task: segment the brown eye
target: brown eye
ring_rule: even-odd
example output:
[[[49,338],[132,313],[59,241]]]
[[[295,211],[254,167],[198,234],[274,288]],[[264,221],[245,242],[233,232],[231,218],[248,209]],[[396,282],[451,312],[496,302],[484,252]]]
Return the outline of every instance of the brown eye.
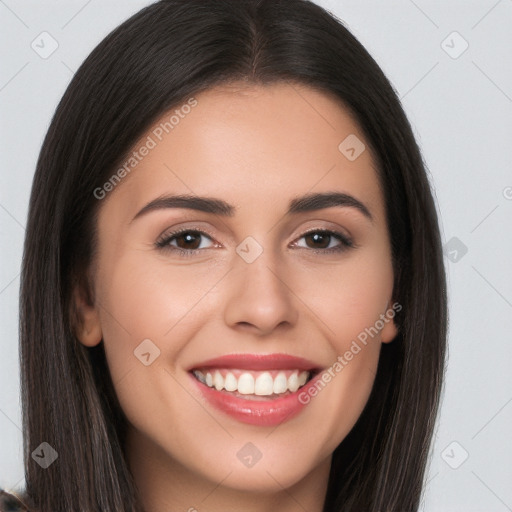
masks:
[[[316,233],[309,234],[304,237],[307,242],[316,246],[311,248],[328,248],[330,242],[332,238],[330,234],[318,232],[314,232]]]
[[[309,249],[318,250],[325,253],[342,251],[355,246],[351,240],[341,233],[327,230],[314,230],[316,231],[311,231],[303,235],[299,240],[304,239],[306,243],[305,245],[297,244],[300,247]]]
[[[177,247],[184,249],[198,249],[200,245],[202,235],[196,232],[185,232],[173,237],[177,242]]]
[[[212,241],[211,237],[203,231],[187,229],[166,234],[159,240],[155,243],[157,247],[164,250],[178,251],[180,253],[185,253],[190,255],[193,252],[198,252],[202,249],[206,249],[210,248],[209,246],[203,247],[203,238]]]

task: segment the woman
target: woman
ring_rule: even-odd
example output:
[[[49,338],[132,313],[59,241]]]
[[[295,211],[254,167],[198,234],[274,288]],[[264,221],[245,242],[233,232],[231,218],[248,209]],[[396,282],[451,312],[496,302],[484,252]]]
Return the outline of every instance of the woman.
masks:
[[[216,510],[417,511],[442,384],[447,323],[445,278],[436,210],[421,155],[396,94],[375,61],[341,23],[315,4],[306,1],[168,0],[145,7],[104,39],[78,70],[59,105],[42,148],[33,183],[21,284],[21,353],[26,489],[20,500],[28,510],[105,511]]]

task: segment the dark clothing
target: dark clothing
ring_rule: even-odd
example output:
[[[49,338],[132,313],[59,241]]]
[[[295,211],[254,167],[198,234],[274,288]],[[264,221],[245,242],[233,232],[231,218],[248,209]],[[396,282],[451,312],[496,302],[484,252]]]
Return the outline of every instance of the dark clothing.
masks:
[[[8,493],[0,488],[0,512],[30,512],[30,510],[26,507],[22,501],[12,494]],[[23,500],[23,496],[21,494],[20,498]]]

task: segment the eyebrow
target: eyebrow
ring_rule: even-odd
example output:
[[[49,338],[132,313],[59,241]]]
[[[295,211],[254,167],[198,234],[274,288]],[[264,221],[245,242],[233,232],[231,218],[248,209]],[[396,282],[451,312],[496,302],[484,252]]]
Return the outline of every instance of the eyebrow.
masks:
[[[201,212],[210,213],[227,217],[233,217],[237,208],[221,199],[209,197],[204,197],[192,195],[174,195],[158,197],[147,204],[134,216],[131,222],[140,217],[152,211],[171,208],[179,208],[196,210]],[[373,221],[372,215],[367,207],[360,201],[354,197],[348,194],[337,192],[326,192],[322,193],[314,193],[293,198],[289,204],[287,214],[295,214],[313,211],[333,207],[346,207],[355,208],[371,221]]]

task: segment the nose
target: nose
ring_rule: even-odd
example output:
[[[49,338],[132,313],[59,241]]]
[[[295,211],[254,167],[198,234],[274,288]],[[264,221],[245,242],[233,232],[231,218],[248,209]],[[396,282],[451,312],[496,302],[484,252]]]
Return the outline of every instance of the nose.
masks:
[[[292,276],[286,271],[285,267],[273,258],[269,251],[264,251],[253,263],[248,263],[241,258],[237,259],[232,272],[230,273],[228,299],[225,305],[225,321],[228,326],[235,329],[253,333],[258,336],[264,336],[272,333],[278,328],[289,329],[296,323],[298,314],[296,298],[293,292],[293,282],[290,282]]]

